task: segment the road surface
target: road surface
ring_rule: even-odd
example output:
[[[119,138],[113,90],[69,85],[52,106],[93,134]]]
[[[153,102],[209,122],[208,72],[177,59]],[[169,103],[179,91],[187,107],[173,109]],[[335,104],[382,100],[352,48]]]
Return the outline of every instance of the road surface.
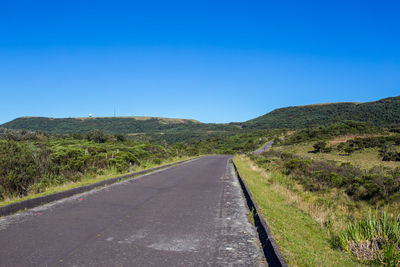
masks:
[[[52,203],[14,215],[0,218],[0,266],[255,266],[264,265],[263,253],[254,229],[249,220],[239,184],[234,174],[231,164],[228,164],[229,156],[208,156],[160,171],[146,175],[139,179],[130,180]]]
[[[260,154],[270,149],[272,146],[274,142],[272,141],[267,143],[264,146],[257,150],[252,153],[254,154]]]

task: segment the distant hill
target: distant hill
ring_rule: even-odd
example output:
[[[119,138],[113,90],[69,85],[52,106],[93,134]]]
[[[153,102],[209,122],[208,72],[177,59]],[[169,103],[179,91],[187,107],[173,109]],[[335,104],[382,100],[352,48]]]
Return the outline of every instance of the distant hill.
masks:
[[[382,99],[378,101],[363,103],[339,103],[319,104],[281,108],[254,119],[240,123],[218,124],[202,123],[196,120],[150,117],[121,117],[65,118],[23,117],[15,119],[0,126],[1,127],[13,129],[25,129],[35,131],[41,131],[58,134],[71,133],[84,133],[94,129],[100,129],[107,133],[122,133],[126,134],[145,133],[154,133],[171,134],[181,136],[186,136],[192,134],[208,135],[210,133],[230,133],[237,132],[241,130],[284,128],[299,129],[311,126],[325,125],[348,120],[364,122],[379,126],[389,126],[395,124],[400,124],[400,96]]]
[[[209,124],[201,123],[195,120],[183,119],[178,119],[151,117],[111,117],[79,118],[57,118],[35,117],[21,117],[1,125],[1,127],[12,129],[25,129],[33,131],[40,131],[58,134],[71,133],[84,133],[94,129],[99,129],[109,133],[146,133],[165,132],[204,131],[228,131],[238,129],[238,126],[223,124]]]
[[[289,107],[277,109],[260,117],[241,123],[241,126],[246,129],[260,129],[287,128],[298,129],[313,125],[324,125],[347,120],[366,122],[378,126],[386,126],[400,123],[400,96],[382,99],[378,101],[363,103],[340,103],[318,104],[313,105]]]

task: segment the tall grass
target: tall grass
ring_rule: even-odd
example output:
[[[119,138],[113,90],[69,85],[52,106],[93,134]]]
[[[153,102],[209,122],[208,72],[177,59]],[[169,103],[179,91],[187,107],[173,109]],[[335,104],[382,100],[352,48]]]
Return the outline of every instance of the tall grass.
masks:
[[[350,253],[354,254],[362,262],[379,264],[387,266],[400,266],[400,214],[396,215],[390,214],[386,211],[382,212],[377,211],[373,212],[369,211],[369,216],[353,223],[348,226],[346,230],[341,233],[339,237],[342,248]]]

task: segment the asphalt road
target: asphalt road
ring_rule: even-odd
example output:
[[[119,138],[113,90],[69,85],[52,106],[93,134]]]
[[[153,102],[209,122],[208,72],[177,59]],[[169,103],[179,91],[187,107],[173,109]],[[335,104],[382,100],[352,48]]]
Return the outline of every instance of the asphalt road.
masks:
[[[146,175],[141,178],[127,181],[45,205],[22,213],[0,218],[0,266],[255,266],[264,265],[263,254],[255,231],[248,218],[246,209],[239,185],[227,156],[209,156]]]
[[[263,147],[253,152],[253,154],[260,154],[270,149],[272,146],[274,142],[272,141],[267,143],[263,146]]]

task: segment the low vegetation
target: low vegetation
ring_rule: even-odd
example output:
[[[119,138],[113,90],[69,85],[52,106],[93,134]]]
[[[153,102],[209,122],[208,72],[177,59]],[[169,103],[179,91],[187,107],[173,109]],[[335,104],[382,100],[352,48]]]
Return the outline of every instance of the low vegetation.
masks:
[[[237,135],[224,135],[204,137],[197,139],[190,139],[185,142],[177,142],[170,144],[147,137],[142,139],[121,134],[107,134],[100,130],[93,130],[85,134],[78,133],[61,135],[52,135],[23,130],[0,129],[0,200],[4,203],[10,203],[10,199],[24,198],[28,195],[39,194],[67,184],[79,184],[99,181],[92,177],[103,178],[128,172],[131,164],[134,170],[148,168],[165,163],[199,155],[210,154],[231,154],[252,151],[274,136],[284,132],[277,130],[265,131],[254,131]]]
[[[0,141],[0,199],[6,199],[25,196],[30,193],[40,193],[50,187],[72,182],[78,182],[87,177],[93,177],[113,173],[118,174],[128,172],[130,164],[135,168],[147,168],[170,160],[189,156],[186,150],[173,146],[164,146],[154,143],[146,143],[127,140],[122,136],[106,135],[100,131],[93,131],[84,136],[66,137],[53,137],[26,131],[15,131],[5,130]]]
[[[290,266],[358,266],[357,261],[352,257],[332,247],[329,234],[321,226],[315,219],[306,212],[314,209],[313,203],[303,200],[300,196],[291,193],[287,186],[290,181],[284,176],[278,172],[272,172],[256,166],[247,156],[235,156],[234,161],[251,192],[269,226],[276,241],[283,255]]]
[[[274,129],[276,130],[263,130],[247,131],[239,133],[224,134],[220,133],[211,133],[206,135],[202,134],[194,137],[182,136],[178,143],[174,142],[170,143],[174,145],[184,145],[194,153],[203,154],[230,154],[243,153],[255,150],[264,144],[268,141],[287,132],[284,130]],[[159,142],[163,142],[163,139],[155,139]],[[168,138],[167,135],[163,135],[162,138]]]
[[[350,197],[355,200],[362,200],[371,203],[388,203],[397,199],[400,195],[400,167],[395,169],[376,166],[368,170],[364,170],[349,163],[340,163],[330,160],[316,160],[303,157],[286,152],[272,150],[266,152],[261,156],[254,156],[252,157],[260,167],[266,167],[272,162],[278,166],[284,174],[289,176],[298,183],[306,190],[313,192],[319,191],[323,192],[333,188],[343,190]]]
[[[395,155],[399,150],[399,135],[395,127],[377,129],[373,126],[361,123],[349,122],[344,122],[337,124],[300,130],[287,136],[276,140],[276,145],[270,150],[260,155],[252,155],[248,158],[241,159],[258,171],[258,179],[264,179],[264,184],[260,184],[261,187],[269,187],[285,198],[286,204],[303,212],[312,218],[327,235],[331,248],[341,252],[344,258],[347,252],[352,255],[362,264],[379,264],[389,266],[396,266],[400,264],[399,258],[400,246],[399,237],[400,191],[400,166],[396,158],[390,158],[386,155]]]

